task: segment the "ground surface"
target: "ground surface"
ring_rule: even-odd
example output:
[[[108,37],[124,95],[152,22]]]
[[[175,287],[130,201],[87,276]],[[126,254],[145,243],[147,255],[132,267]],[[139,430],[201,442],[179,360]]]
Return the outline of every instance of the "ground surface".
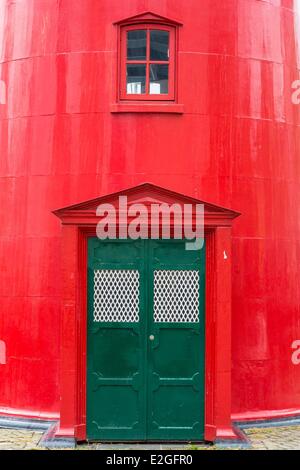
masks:
[[[284,426],[268,428],[251,428],[244,431],[248,437],[251,443],[253,449],[264,450],[300,450],[300,425],[295,426]],[[0,450],[18,450],[42,449],[37,445],[43,433],[31,431],[6,429],[0,429]],[[157,450],[170,450],[175,449],[190,450],[194,449],[205,450],[215,450],[216,446],[198,446],[190,445],[186,446],[172,445],[137,445],[120,444],[108,445],[98,444],[85,444],[77,447],[78,450],[131,450],[133,449],[138,450],[142,449]]]

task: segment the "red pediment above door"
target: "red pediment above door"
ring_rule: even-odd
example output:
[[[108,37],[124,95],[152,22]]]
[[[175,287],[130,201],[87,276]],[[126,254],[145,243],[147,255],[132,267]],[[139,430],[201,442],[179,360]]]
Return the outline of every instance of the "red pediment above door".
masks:
[[[120,196],[126,196],[127,200],[127,207],[137,204],[142,204],[148,207],[154,204],[166,204],[170,206],[177,204],[181,206],[188,205],[196,206],[200,204],[204,205],[205,225],[218,226],[231,226],[233,220],[240,215],[240,213],[230,209],[199,199],[195,198],[149,183],[144,183],[137,186],[129,188],[113,193],[100,196],[94,199],[89,200],[76,204],[58,209],[52,212],[65,223],[79,225],[86,222],[90,223],[97,222],[96,209],[102,204],[109,204],[115,207],[116,211],[118,212]]]

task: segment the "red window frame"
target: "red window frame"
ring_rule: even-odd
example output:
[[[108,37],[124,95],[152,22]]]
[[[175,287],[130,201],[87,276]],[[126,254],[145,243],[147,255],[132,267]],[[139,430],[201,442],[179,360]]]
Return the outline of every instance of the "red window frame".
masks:
[[[175,56],[176,34],[176,28],[172,26],[150,23],[144,23],[140,24],[136,24],[121,27],[120,56],[120,77],[119,96],[120,100],[133,101],[175,101]],[[149,94],[149,74],[150,64],[169,64],[168,94]],[[127,60],[127,32],[134,30],[147,30],[146,53],[146,60]],[[150,60],[150,30],[161,30],[169,32],[169,61],[164,61]],[[127,64],[146,64],[146,93],[142,94],[127,94]]]

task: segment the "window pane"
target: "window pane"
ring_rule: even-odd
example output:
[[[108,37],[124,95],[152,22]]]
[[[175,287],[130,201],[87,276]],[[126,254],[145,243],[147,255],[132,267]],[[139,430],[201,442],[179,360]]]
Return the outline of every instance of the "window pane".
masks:
[[[146,74],[146,65],[140,64],[127,64],[127,94],[144,94],[145,92]]]
[[[169,32],[161,30],[150,30],[150,59],[160,61],[160,60],[167,61],[169,60]]]
[[[150,89],[149,93],[152,94],[168,94],[168,84],[169,66],[166,64],[150,64]]]
[[[133,30],[127,32],[127,60],[146,60],[146,30]]]

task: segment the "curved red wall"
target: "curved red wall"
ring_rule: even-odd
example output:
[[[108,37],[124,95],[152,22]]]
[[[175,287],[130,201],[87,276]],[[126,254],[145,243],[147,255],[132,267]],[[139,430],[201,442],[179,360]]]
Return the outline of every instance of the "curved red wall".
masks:
[[[0,406],[2,410],[49,416],[59,411],[59,314],[61,285],[60,276],[60,221],[50,213],[54,209],[147,181],[243,212],[234,229],[233,318],[233,413],[300,409],[300,367],[291,363],[292,342],[300,338],[299,304],[300,239],[299,212],[300,203],[299,108],[291,102],[291,83],[298,78],[297,62],[300,58],[300,21],[292,10],[299,3],[292,0],[75,0],[31,0],[12,2],[7,0],[0,3],[0,77],[7,84],[7,105],[0,105],[0,205],[1,217],[0,246],[0,340],[6,341],[7,365],[1,365]],[[109,108],[115,97],[116,27],[111,23],[147,10],[182,21],[179,42],[179,102],[185,105],[184,115],[160,114],[112,114]]]

